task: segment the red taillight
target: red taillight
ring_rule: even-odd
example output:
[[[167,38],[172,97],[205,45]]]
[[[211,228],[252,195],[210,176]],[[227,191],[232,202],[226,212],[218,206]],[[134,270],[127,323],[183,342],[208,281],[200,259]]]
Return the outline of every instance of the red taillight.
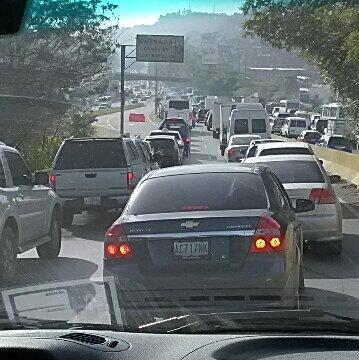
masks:
[[[191,142],[191,141],[190,137],[185,137],[184,140],[185,145],[186,144],[190,144]]]
[[[52,174],[50,174],[49,179],[49,184],[51,188],[55,189],[56,185],[56,175]]]
[[[132,246],[128,243],[123,225],[120,223],[114,223],[107,231],[105,235],[104,254],[105,258],[131,258],[133,255],[133,251]]]
[[[132,258],[133,256],[133,251],[131,245],[128,243],[121,243],[117,244],[115,243],[108,243],[110,244],[105,244],[105,258]]]
[[[280,225],[272,218],[265,214],[261,216],[261,217],[257,225],[257,228],[255,234],[252,239],[252,242],[250,252],[253,253],[279,252],[286,250],[287,246],[286,245],[285,236],[281,233],[280,229]]]
[[[115,222],[107,231],[105,235],[106,239],[109,240],[120,240],[120,237],[125,236],[126,236],[123,226],[121,223],[117,223]]]
[[[134,189],[135,185],[134,187],[134,179],[135,177],[133,171],[128,171],[127,174],[127,185],[128,189]]]
[[[335,201],[332,194],[328,189],[324,188],[314,188],[316,189],[312,189],[310,194],[309,199],[316,204],[333,204],[336,202]]]
[[[228,151],[228,156],[236,156],[236,149],[234,148],[230,148]]]

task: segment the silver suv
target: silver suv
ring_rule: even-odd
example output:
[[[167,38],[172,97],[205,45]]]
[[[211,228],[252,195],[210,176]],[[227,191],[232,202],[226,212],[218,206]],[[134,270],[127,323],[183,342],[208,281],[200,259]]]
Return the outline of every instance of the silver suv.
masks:
[[[39,258],[55,258],[59,255],[61,247],[61,234],[62,210],[60,201],[52,189],[47,187],[48,175],[44,172],[36,172],[33,177],[30,170],[17,150],[0,143],[0,280],[5,281],[12,279],[16,273],[16,255],[36,247]]]

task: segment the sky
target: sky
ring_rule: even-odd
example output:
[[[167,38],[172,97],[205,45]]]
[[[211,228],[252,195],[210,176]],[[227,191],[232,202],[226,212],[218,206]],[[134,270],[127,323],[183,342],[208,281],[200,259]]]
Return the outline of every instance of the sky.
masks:
[[[149,25],[154,24],[160,15],[181,11],[184,9],[189,9],[193,12],[205,12],[212,13],[215,8],[215,13],[225,13],[232,14],[237,11],[243,0],[112,0],[111,3],[116,3],[119,7],[118,12],[120,19],[120,27],[126,27],[144,24]]]

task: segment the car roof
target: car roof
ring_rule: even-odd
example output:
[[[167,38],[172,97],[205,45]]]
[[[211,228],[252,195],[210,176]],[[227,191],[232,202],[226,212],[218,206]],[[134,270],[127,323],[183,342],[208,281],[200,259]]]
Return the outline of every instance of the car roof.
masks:
[[[159,139],[164,140],[162,139],[169,140],[174,141],[174,140],[173,136],[168,135],[164,136],[160,135],[150,135],[152,136],[148,136],[144,139],[147,140],[154,140]]]
[[[149,177],[153,178],[160,177],[172,176],[177,175],[194,174],[215,173],[251,173],[255,174],[260,172],[267,168],[264,166],[260,167],[249,164],[243,164],[235,163],[237,164],[219,163],[214,164],[210,164],[188,165],[165,168],[152,172]]]
[[[293,154],[289,155],[283,154],[285,155],[271,155],[259,157],[252,157],[244,159],[245,163],[244,164],[264,163],[268,162],[283,161],[313,161],[317,162],[316,156],[312,155],[299,155]]]
[[[256,137],[258,141],[259,140],[262,138],[258,135],[252,134],[235,134],[237,135],[233,135],[229,138],[247,138],[249,137],[254,139],[252,140],[256,140]]]
[[[6,150],[19,153],[18,150],[10,146],[9,146],[2,142],[0,142],[0,150]]]
[[[309,148],[309,146],[307,143],[299,142],[293,142],[286,141],[282,142],[266,143],[258,144],[258,150],[270,149],[277,148]]]
[[[163,135],[170,134],[179,134],[180,136],[180,132],[175,130],[169,130],[165,131],[161,130],[153,130],[149,133],[152,134],[152,133],[159,134],[165,134]],[[152,136],[151,134],[150,136]]]
[[[252,142],[259,145],[259,144],[274,143],[284,142],[284,140],[278,139],[264,139],[260,138],[262,139],[256,139],[252,140]]]
[[[307,120],[305,118],[297,116],[291,116],[286,118],[289,120]]]

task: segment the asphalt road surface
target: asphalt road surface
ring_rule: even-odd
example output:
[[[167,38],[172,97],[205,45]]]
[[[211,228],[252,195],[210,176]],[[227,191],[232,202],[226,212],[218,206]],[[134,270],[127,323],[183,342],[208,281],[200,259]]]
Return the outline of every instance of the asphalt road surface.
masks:
[[[342,202],[344,218],[343,222],[344,236],[343,255],[339,256],[322,255],[309,249],[304,255],[305,277],[306,289],[300,303],[307,307],[318,306],[348,314],[359,316],[359,193],[357,189],[350,188],[346,184],[336,185],[336,190]],[[63,244],[60,257],[53,261],[40,260],[37,255],[35,249],[21,255],[18,264],[18,276],[12,287],[18,287],[37,283],[41,284],[56,281],[71,281],[75,284],[78,279],[91,279],[102,278],[103,238],[105,231],[119,214],[112,212],[97,216],[86,214],[76,215],[72,228],[63,232]],[[203,125],[199,124],[192,132],[192,150],[191,157],[184,162],[188,164],[194,164],[224,161],[220,154],[218,140],[212,138],[212,133],[207,131]],[[82,308],[82,321],[86,320],[90,322],[107,322],[105,300],[101,292],[92,291],[85,300],[86,304]],[[144,137],[159,125],[152,116],[153,110],[153,102],[140,109],[132,111],[146,114],[146,123],[128,124],[128,116],[130,111],[126,111],[125,116],[126,121],[125,132],[129,132],[133,135],[140,134]],[[100,117],[96,125],[98,132],[101,136],[114,136],[118,135],[119,113]]]

